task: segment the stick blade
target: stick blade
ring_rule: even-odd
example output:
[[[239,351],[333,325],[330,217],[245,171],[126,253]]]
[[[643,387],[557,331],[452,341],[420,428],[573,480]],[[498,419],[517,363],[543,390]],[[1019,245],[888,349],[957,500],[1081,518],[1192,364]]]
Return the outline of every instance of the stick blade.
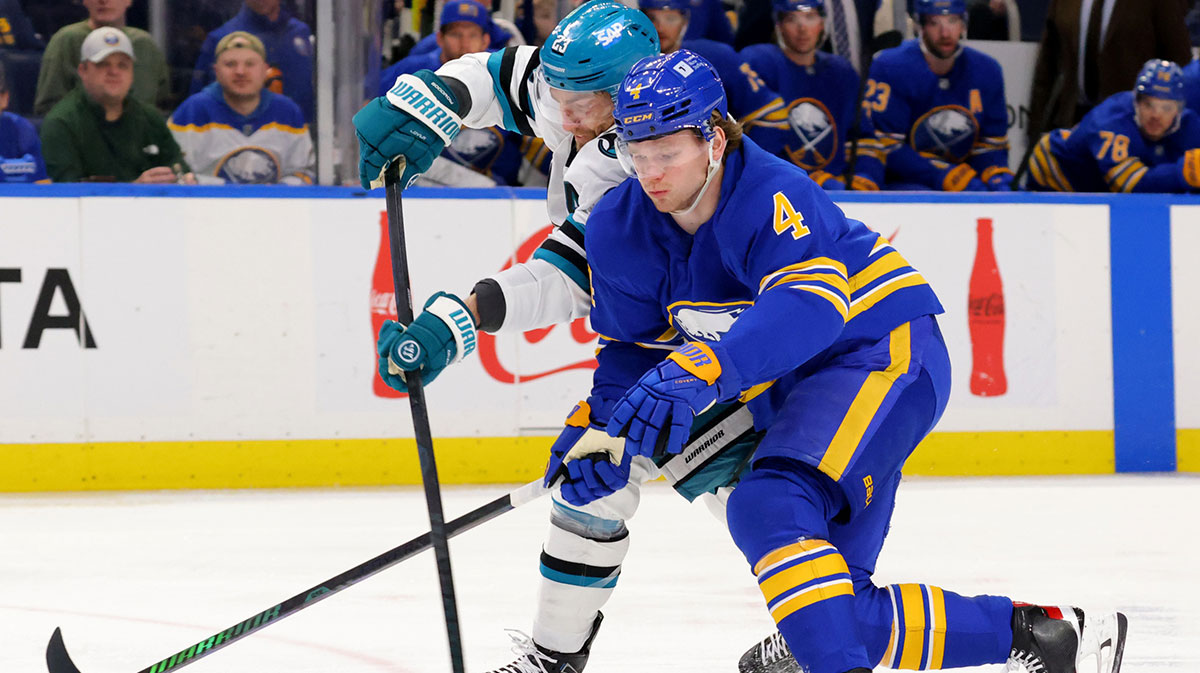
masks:
[[[60,628],[56,627],[50,639],[46,652],[46,657],[49,673],[80,673],[67,652]]]

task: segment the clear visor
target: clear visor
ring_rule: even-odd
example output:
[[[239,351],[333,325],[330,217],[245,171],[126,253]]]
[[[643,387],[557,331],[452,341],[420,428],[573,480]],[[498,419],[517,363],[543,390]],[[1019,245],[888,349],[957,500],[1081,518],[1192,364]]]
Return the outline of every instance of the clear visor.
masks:
[[[561,128],[568,133],[590,132],[597,135],[614,125],[612,97],[606,91],[569,91],[553,87],[545,79],[543,71],[539,68],[535,76],[535,99],[539,101],[539,110],[545,121]]]
[[[825,20],[815,9],[804,8],[777,14],[777,23],[784,26],[793,27],[812,27],[817,25]]]
[[[662,137],[641,141],[632,141],[618,140],[617,145],[618,159],[627,172],[638,177],[655,177],[672,170],[697,163],[708,164],[711,154],[711,142],[704,141],[693,131],[689,129]]]

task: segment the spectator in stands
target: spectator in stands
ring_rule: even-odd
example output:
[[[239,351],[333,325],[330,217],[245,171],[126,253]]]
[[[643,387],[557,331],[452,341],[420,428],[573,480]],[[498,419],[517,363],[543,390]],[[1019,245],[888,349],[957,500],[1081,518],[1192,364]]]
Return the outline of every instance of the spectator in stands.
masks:
[[[302,112],[295,103],[282,94],[276,94],[264,88],[268,77],[265,46],[257,37],[241,30],[225,35],[216,47],[214,68],[216,81],[183,102],[167,124],[201,182],[252,184],[282,183],[296,185],[313,183],[315,163],[313,144]]]
[[[474,0],[450,0],[444,4],[440,18],[438,30],[433,35],[437,46],[432,49],[413,53],[381,72],[377,95],[382,96],[390,89],[396,78],[403,74],[410,74],[422,69],[435,70],[443,64],[466,54],[487,51],[491,43],[492,23],[490,13],[481,3]]]
[[[873,60],[864,104],[869,110],[886,154],[886,177],[889,189],[905,189],[957,191],[1009,190],[1013,176],[1008,166],[1007,111],[1001,67],[995,59],[962,43],[966,28],[966,8],[964,0],[916,0],[914,15],[919,37],[879,53]]]
[[[1116,93],[1129,90],[1143,63],[1153,57],[1185,64],[1191,60],[1190,41],[1185,20],[1186,0],[1051,0],[1035,69],[1030,108],[1030,138],[1037,139],[1044,130],[1073,127],[1094,106]]]
[[[24,12],[18,0],[0,0],[0,50],[7,49],[27,50],[43,48],[43,43],[36,33],[31,22]]]
[[[847,158],[852,148],[856,155],[851,183],[854,189],[878,190],[883,181],[883,153],[868,114],[858,105],[860,83],[857,73],[845,58],[818,50],[826,39],[825,0],[774,0],[779,44],[755,44],[743,50],[740,54],[768,86],[782,96],[787,114],[787,127],[779,132],[780,139],[768,149],[804,168],[817,183],[829,190],[846,189]]]
[[[313,40],[310,28],[281,5],[281,0],[245,0],[244,6],[236,16],[209,34],[197,60],[190,95],[198,94],[212,81],[216,47],[222,38],[235,31],[247,32],[259,38],[265,46],[269,68],[268,88],[271,92],[284,94],[299,105],[307,120],[312,121],[314,112],[313,61]]]
[[[1133,90],[1116,93],[1091,110],[1075,128],[1056,130],[1044,135],[1036,145],[1030,163],[1030,188],[1047,191],[1078,192],[1192,192],[1200,190],[1200,117],[1184,106],[1183,72],[1175,63],[1156,59],[1147,62],[1138,75]]]
[[[134,47],[126,33],[114,27],[104,26],[90,32],[81,45],[78,68],[79,86],[74,88],[52,108],[42,124],[41,136],[47,169],[51,178],[58,182],[103,181],[150,183],[196,183],[161,115],[154,107],[132,95],[136,59]]]
[[[10,96],[4,67],[0,64],[0,183],[49,182],[37,132],[33,125],[22,117],[6,111]]]
[[[39,75],[34,110],[37,115],[46,115],[78,82],[78,62],[81,46],[90,33],[101,27],[111,27],[119,29],[127,35],[136,58],[133,76],[132,96],[143,103],[162,108],[170,99],[169,70],[164,56],[147,31],[125,25],[126,14],[132,0],[82,0],[89,13],[89,19],[65,26],[54,34],[46,48]]]

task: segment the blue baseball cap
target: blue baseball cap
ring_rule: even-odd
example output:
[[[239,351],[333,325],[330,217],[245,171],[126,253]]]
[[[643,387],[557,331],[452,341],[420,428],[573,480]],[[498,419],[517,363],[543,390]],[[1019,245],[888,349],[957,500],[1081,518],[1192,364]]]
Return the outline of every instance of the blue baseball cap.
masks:
[[[450,0],[444,4],[440,19],[440,30],[455,22],[468,22],[476,24],[487,34],[491,31],[492,24],[489,11],[481,3],[474,0]]]

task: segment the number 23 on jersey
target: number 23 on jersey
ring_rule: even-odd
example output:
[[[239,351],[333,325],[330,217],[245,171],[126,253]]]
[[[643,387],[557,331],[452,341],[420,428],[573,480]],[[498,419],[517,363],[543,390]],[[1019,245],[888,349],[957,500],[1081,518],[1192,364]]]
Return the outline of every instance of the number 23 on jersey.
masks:
[[[783,192],[779,191],[774,194],[774,214],[772,220],[774,224],[774,230],[777,234],[781,235],[790,230],[793,239],[799,239],[811,232],[803,223],[803,215],[794,208]]]

